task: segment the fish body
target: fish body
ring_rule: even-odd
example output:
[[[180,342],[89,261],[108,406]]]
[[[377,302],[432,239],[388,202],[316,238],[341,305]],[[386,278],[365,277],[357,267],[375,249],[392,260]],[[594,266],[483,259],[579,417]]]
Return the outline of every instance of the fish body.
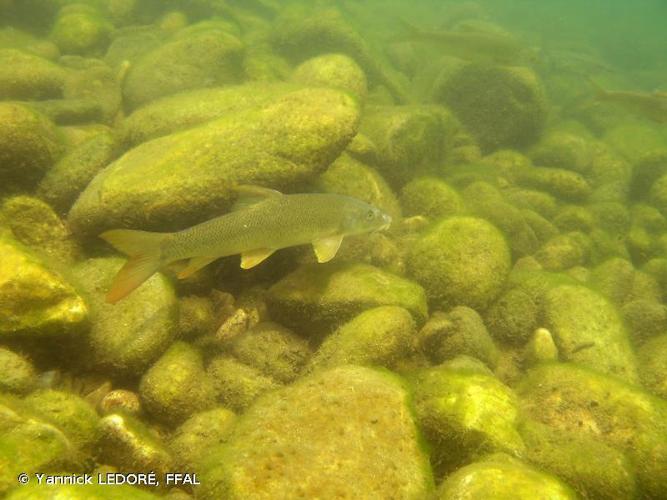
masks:
[[[242,254],[241,266],[246,269],[258,264],[279,249],[308,243],[312,243],[319,262],[325,262],[334,257],[344,236],[377,230],[389,226],[391,218],[378,209],[360,200],[343,195],[310,193],[286,195],[270,190],[252,187],[250,202],[241,200],[239,208],[221,216],[183,230],[171,233],[159,233],[129,230],[111,230],[99,235],[119,250],[129,255],[130,259],[117,275],[106,300],[114,304],[140,285],[161,267],[174,262],[190,259],[188,266],[178,275],[185,278],[219,257]]]
[[[406,33],[402,40],[429,43],[436,45],[452,55],[467,60],[482,60],[503,63],[511,63],[521,59],[526,53],[524,47],[512,36],[486,31],[432,31],[420,29],[402,20],[402,24],[406,27]]]
[[[659,123],[667,123],[667,94],[660,92],[651,93],[628,91],[610,91],[603,88],[595,82],[590,80],[596,92],[596,100],[611,102]]]

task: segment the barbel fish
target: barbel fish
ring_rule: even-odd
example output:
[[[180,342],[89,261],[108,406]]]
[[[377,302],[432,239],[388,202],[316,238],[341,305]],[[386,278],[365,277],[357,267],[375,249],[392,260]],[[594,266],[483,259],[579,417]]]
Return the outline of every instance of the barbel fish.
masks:
[[[336,194],[284,194],[270,189],[244,186],[237,189],[242,194],[231,212],[180,231],[167,233],[120,229],[106,231],[99,236],[130,258],[116,276],[106,298],[108,303],[115,303],[130,293],[165,265],[189,259],[187,266],[177,275],[184,279],[220,257],[241,254],[241,268],[248,269],[257,265],[279,249],[309,243],[313,245],[318,262],[327,262],[335,256],[344,237],[384,229],[390,225],[391,217],[375,207],[355,198]]]

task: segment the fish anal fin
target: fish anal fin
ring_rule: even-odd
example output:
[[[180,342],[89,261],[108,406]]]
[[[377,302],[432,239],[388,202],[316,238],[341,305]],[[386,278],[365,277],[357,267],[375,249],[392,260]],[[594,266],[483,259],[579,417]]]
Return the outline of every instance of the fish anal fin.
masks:
[[[325,263],[334,258],[343,240],[343,235],[336,235],[319,239],[312,242],[313,248],[316,256],[319,263]]]
[[[244,210],[256,204],[271,198],[282,196],[282,193],[276,190],[259,186],[247,185],[238,185],[233,189],[238,193],[238,197],[231,209],[233,211]]]
[[[183,279],[189,277],[199,270],[204,267],[218,258],[219,257],[212,257],[205,256],[201,257],[195,257],[190,260],[185,268],[180,271],[177,276],[179,279]]]
[[[249,269],[256,266],[262,262],[275,252],[275,249],[260,248],[255,250],[243,252],[241,256],[241,263],[240,267],[243,269]]]
[[[114,304],[129,294],[154,274],[160,268],[160,262],[158,256],[147,254],[130,258],[121,269],[116,276],[109,291],[106,296],[106,302]]]

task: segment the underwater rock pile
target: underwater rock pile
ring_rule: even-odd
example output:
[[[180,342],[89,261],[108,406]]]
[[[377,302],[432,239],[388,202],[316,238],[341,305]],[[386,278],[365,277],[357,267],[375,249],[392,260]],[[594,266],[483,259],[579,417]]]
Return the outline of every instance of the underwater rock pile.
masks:
[[[601,103],[569,109],[561,75],[513,51],[521,42],[485,18],[482,7],[460,11],[469,22],[451,20],[446,30],[387,38],[372,6],[336,1],[337,7],[273,1],[0,0],[0,68],[0,113],[0,495],[10,498],[292,498],[535,498],[536,491],[551,499],[667,498],[667,132],[627,110],[600,111]],[[346,237],[332,262],[317,263],[309,247],[281,249],[253,269],[240,270],[238,256],[225,257],[184,278],[177,264],[166,266],[117,304],[104,299],[125,259],[97,236],[105,230],[124,228],[164,232],[183,229],[233,210],[239,185],[259,185],[288,193],[321,192],[351,196],[372,204],[393,218],[388,230]],[[156,472],[161,485],[103,485],[97,474]],[[34,473],[92,475],[94,485],[39,485]],[[166,484],[166,472],[194,473],[199,484]],[[494,40],[507,42],[502,60],[484,52]],[[452,42],[475,39],[478,49],[458,52]],[[16,482],[20,473],[29,474],[29,486]]]

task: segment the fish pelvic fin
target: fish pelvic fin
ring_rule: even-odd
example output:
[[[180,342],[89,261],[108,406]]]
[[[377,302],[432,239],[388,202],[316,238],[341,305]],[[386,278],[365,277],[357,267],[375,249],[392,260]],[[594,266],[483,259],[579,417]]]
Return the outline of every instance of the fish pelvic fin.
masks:
[[[106,297],[106,301],[113,304],[125,297],[158,271],[162,263],[161,252],[161,245],[171,233],[160,233],[132,230],[109,230],[99,236],[118,250],[128,255],[129,259],[114,278],[112,285]]]

